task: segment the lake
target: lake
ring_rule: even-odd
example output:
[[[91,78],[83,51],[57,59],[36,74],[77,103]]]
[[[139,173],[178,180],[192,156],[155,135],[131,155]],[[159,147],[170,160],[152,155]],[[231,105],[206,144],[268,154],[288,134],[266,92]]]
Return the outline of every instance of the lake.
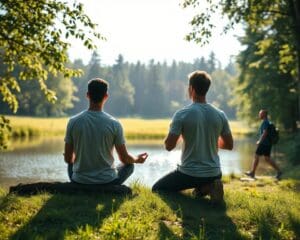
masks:
[[[40,181],[68,181],[66,169],[66,165],[63,160],[63,154],[64,142],[62,137],[54,138],[41,138],[24,141],[17,141],[12,144],[12,150],[4,152],[0,152],[0,186],[8,186],[20,183],[24,183]],[[126,185],[134,181],[138,181],[147,186],[152,186],[155,181],[168,172],[175,169],[180,160],[180,146],[170,152],[164,150],[162,143],[140,142],[135,141],[127,143],[129,152],[134,155],[143,152],[148,152],[149,156],[144,164],[136,164],[134,174],[127,180]],[[236,139],[233,151],[220,150],[219,154],[220,156],[223,175],[227,175],[232,173],[239,174],[249,169],[251,165],[255,148],[255,139],[244,137]],[[261,164],[258,172],[265,171],[266,165]]]

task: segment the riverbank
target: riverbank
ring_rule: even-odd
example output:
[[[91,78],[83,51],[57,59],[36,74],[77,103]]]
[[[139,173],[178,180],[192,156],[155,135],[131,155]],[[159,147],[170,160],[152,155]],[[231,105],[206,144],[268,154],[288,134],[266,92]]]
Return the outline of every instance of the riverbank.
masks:
[[[17,138],[31,137],[38,136],[64,136],[68,118],[44,118],[26,117],[22,117],[8,116],[12,127],[11,137],[16,139]],[[163,139],[166,135],[168,131],[171,119],[150,119],[128,118],[121,118],[119,119],[123,126],[126,138],[130,140],[139,139]],[[230,121],[231,128],[234,135],[245,135],[249,134],[254,131],[247,125],[240,121]]]
[[[195,199],[189,191],[178,194],[168,194],[160,195],[152,193],[149,189],[137,183],[132,185],[134,195],[124,197],[113,195],[92,194],[88,195],[67,195],[42,193],[38,195],[25,197],[7,194],[7,191],[2,189],[0,200],[0,239],[148,239],[294,239],[300,239],[300,184],[299,175],[300,167],[293,174],[298,173],[298,178],[291,178],[287,172],[283,181],[277,182],[267,177],[251,182],[242,182],[233,176],[224,177],[225,187],[225,206],[212,206],[208,199]]]

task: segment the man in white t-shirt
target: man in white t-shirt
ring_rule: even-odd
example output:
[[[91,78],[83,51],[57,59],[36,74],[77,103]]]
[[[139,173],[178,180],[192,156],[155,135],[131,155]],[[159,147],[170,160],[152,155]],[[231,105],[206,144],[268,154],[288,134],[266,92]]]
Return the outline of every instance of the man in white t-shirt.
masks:
[[[166,150],[170,151],[175,148],[180,135],[183,141],[181,163],[176,170],[168,174],[156,182],[153,187],[153,191],[178,191],[186,189],[195,188],[195,194],[202,196],[209,194],[212,200],[217,202],[223,200],[223,185],[221,181],[222,176],[218,152],[218,148],[232,150],[233,146],[233,140],[230,128],[225,113],[214,106],[206,102],[206,95],[211,83],[211,78],[205,71],[195,71],[189,75],[189,86],[188,90],[192,103],[178,111],[174,114],[168,135],[165,141],[165,146]]]
[[[68,123],[65,139],[65,151],[64,156],[65,162],[69,164],[68,169],[69,178],[73,182],[84,184],[121,184],[132,174],[134,167],[133,163],[144,163],[148,155],[145,153],[140,154],[136,157],[131,156],[127,151],[122,127],[118,120],[103,111],[103,107],[108,97],[108,83],[104,80],[97,78],[89,81],[87,96],[89,100],[89,108],[70,119]],[[113,149],[117,150],[118,156],[122,164],[116,168],[114,164]]]

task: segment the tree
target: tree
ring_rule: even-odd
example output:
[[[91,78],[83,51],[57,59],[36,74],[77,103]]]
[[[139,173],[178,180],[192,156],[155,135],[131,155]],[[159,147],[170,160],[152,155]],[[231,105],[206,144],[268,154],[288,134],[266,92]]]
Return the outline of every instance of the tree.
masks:
[[[100,77],[101,75],[101,69],[102,71],[100,64],[101,62],[99,54],[95,51],[92,52],[91,58],[87,66],[83,65],[82,61],[77,61],[74,63],[77,68],[84,69],[84,75],[83,75],[79,77],[73,78],[74,84],[76,85],[77,89],[75,96],[76,97],[75,108],[72,112],[77,113],[84,110],[88,105],[88,102],[86,98],[88,81],[93,78]]]
[[[219,69],[218,69],[211,73],[212,81],[212,83],[209,91],[208,92],[207,97],[208,101],[214,104],[215,106],[220,108],[225,111],[228,117],[232,119],[235,118],[235,110],[231,105],[230,107],[230,102],[233,97],[233,92],[231,86],[231,82],[232,76],[227,72],[223,70]]]
[[[89,80],[93,78],[100,77],[101,73],[101,60],[99,55],[95,50],[92,54],[91,60],[90,60],[89,64],[89,68],[87,76],[88,81]]]
[[[142,114],[145,99],[144,98],[146,90],[145,88],[146,66],[139,61],[134,65],[131,65],[129,75],[129,79],[133,86],[135,91],[134,98],[134,106],[133,113],[136,114]]]
[[[74,107],[68,111],[68,114],[76,114],[86,108],[88,104],[88,101],[86,100],[87,86],[87,82],[88,66],[84,65],[83,61],[81,59],[77,59],[72,63],[72,67],[76,69],[81,69],[83,72],[83,74],[77,77],[73,77],[72,79],[75,89],[73,98],[74,102]]]
[[[111,98],[108,99],[106,106],[109,111],[119,116],[126,116],[131,115],[134,101],[134,95],[135,91],[128,77],[129,73],[128,68],[128,64],[124,62],[124,57],[120,54],[112,68],[111,76],[107,77],[110,85],[110,92]]]
[[[273,43],[271,48],[267,48],[262,55],[259,47],[256,43],[265,37],[263,32],[253,32],[248,30],[245,37],[241,38],[241,43],[247,47],[240,53],[238,59],[238,63],[241,67],[241,71],[239,76],[234,83],[237,87],[235,91],[238,97],[234,101],[240,115],[249,120],[257,118],[257,113],[261,107],[269,110],[271,114],[272,120],[281,123],[285,129],[294,129],[296,128],[295,124],[297,119],[297,96],[296,92],[290,90],[296,88],[294,78],[291,73],[292,69],[285,72],[280,70],[280,47],[285,38],[284,36],[276,39],[277,44]]]
[[[165,114],[166,104],[166,88],[164,80],[162,76],[162,72],[160,63],[155,64],[153,59],[149,61],[148,69],[148,73],[147,71],[145,90],[146,88],[145,95],[145,104],[143,110],[144,115],[148,117],[160,117],[164,115]]]
[[[293,87],[289,90],[292,94],[296,93],[298,100],[297,105],[297,118],[292,121],[300,120],[300,2],[297,0],[267,0],[263,1],[243,0],[222,0],[216,1],[206,0],[206,4],[201,1],[201,6],[207,6],[207,8],[200,9],[200,0],[185,0],[182,7],[187,7],[191,6],[197,8],[200,12],[193,18],[191,22],[193,29],[186,37],[187,40],[193,40],[201,44],[207,43],[208,39],[212,34],[212,30],[215,26],[212,20],[213,13],[218,13],[228,17],[229,22],[224,29],[225,32],[232,28],[236,24],[240,23],[244,24],[249,32],[254,32],[259,33],[262,38],[256,42],[260,58],[256,59],[256,64],[266,64],[262,59],[268,54],[272,54],[270,49],[275,48],[279,51],[279,58],[277,58],[278,63],[277,76],[285,74],[291,75],[293,79]],[[251,68],[255,63],[254,63],[243,67]],[[278,38],[282,40],[277,42]],[[255,97],[250,95],[251,99]],[[292,125],[296,126],[296,122]],[[261,72],[262,76],[265,73]],[[263,68],[265,66],[259,66]]]
[[[217,68],[217,60],[215,56],[215,54],[216,53],[212,52],[209,54],[209,58],[207,62],[208,68],[208,70],[207,70],[209,74],[212,74]]]
[[[72,4],[56,0],[21,0],[17,1],[11,0],[0,0],[0,58],[3,62],[4,68],[0,78],[0,90],[1,100],[7,103],[15,113],[18,108],[18,102],[16,96],[16,92],[22,91],[17,80],[34,80],[38,82],[39,87],[49,100],[53,102],[56,100],[55,92],[47,87],[46,81],[49,74],[56,76],[60,73],[65,77],[77,76],[82,72],[67,67],[66,63],[68,60],[67,51],[70,45],[66,40],[72,37],[82,40],[85,46],[90,49],[95,48],[92,40],[104,38],[95,31],[96,26],[84,12],[82,4],[76,1]],[[16,67],[21,67],[17,77],[12,74]]]

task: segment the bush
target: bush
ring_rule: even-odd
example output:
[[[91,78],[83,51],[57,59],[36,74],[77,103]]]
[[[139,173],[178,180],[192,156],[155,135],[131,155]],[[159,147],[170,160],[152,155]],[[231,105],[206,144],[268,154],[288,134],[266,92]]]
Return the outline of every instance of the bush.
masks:
[[[300,163],[300,157],[299,159],[300,153],[300,133],[298,130],[298,132],[292,135],[290,139],[288,139],[287,143],[287,147],[288,153],[287,155],[290,162],[294,165],[299,165]]]

